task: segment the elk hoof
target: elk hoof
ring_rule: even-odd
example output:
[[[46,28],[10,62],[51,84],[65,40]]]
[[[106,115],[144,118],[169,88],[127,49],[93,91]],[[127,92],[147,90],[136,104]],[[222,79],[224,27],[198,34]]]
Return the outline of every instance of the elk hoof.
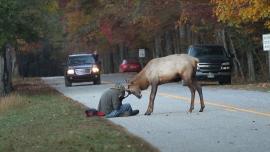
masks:
[[[151,112],[145,112],[145,115],[151,115]]]
[[[191,113],[192,113],[193,109],[194,111],[194,106],[191,106],[188,112]]]
[[[206,106],[202,106],[199,112],[203,112],[203,111],[205,107]]]

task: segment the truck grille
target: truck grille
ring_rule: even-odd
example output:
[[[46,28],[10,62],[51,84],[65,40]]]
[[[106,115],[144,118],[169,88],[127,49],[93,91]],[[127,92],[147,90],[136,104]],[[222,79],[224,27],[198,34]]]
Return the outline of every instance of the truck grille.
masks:
[[[90,69],[88,68],[86,69],[75,69],[76,76],[77,75],[83,75],[90,74]]]
[[[221,64],[217,63],[198,63],[198,65],[199,71],[204,72],[219,72],[221,68]]]

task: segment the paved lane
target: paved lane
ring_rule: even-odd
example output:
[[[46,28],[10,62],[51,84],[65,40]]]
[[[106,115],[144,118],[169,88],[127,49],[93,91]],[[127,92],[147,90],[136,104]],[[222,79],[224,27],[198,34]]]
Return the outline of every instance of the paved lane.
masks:
[[[206,103],[206,110],[202,113],[198,112],[200,107],[197,100],[194,111],[191,115],[186,112],[189,107],[190,93],[188,88],[184,87],[177,83],[173,83],[160,86],[158,92],[155,102],[154,113],[150,116],[143,115],[147,108],[149,92],[149,90],[143,91],[143,98],[140,100],[133,96],[131,96],[124,101],[129,102],[134,108],[140,110],[140,114],[136,116],[131,117],[111,118],[110,120],[126,128],[132,133],[143,138],[164,152],[177,152],[181,151],[186,152],[200,151],[215,152],[219,151],[230,152],[268,152],[270,148],[270,93],[266,93],[253,91],[249,91],[225,89],[219,89],[212,87],[203,87],[203,91]],[[66,95],[90,107],[97,107],[98,101],[102,92],[113,85],[111,82],[124,82],[123,80],[131,78],[133,74],[111,74],[102,76],[103,81],[102,85],[80,84],[70,88],[64,87],[64,81],[62,77],[44,78],[45,81]]]

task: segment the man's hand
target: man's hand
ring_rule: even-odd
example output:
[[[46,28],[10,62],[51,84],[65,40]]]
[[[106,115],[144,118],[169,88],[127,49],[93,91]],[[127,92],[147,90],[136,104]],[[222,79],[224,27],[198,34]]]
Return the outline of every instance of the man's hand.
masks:
[[[123,98],[124,99],[126,98],[124,96],[120,96],[119,99],[122,103]]]

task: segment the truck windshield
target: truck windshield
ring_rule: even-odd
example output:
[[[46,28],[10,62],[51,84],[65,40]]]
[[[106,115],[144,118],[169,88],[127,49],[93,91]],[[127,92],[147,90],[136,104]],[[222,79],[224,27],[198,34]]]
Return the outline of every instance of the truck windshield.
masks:
[[[71,66],[82,65],[91,64],[95,63],[95,61],[93,57],[94,56],[89,55],[85,55],[83,56],[71,56],[70,55],[68,64]]]
[[[206,56],[225,56],[225,52],[223,47],[221,46],[204,46],[202,47],[195,47],[190,49],[189,52],[190,55],[195,57]]]

